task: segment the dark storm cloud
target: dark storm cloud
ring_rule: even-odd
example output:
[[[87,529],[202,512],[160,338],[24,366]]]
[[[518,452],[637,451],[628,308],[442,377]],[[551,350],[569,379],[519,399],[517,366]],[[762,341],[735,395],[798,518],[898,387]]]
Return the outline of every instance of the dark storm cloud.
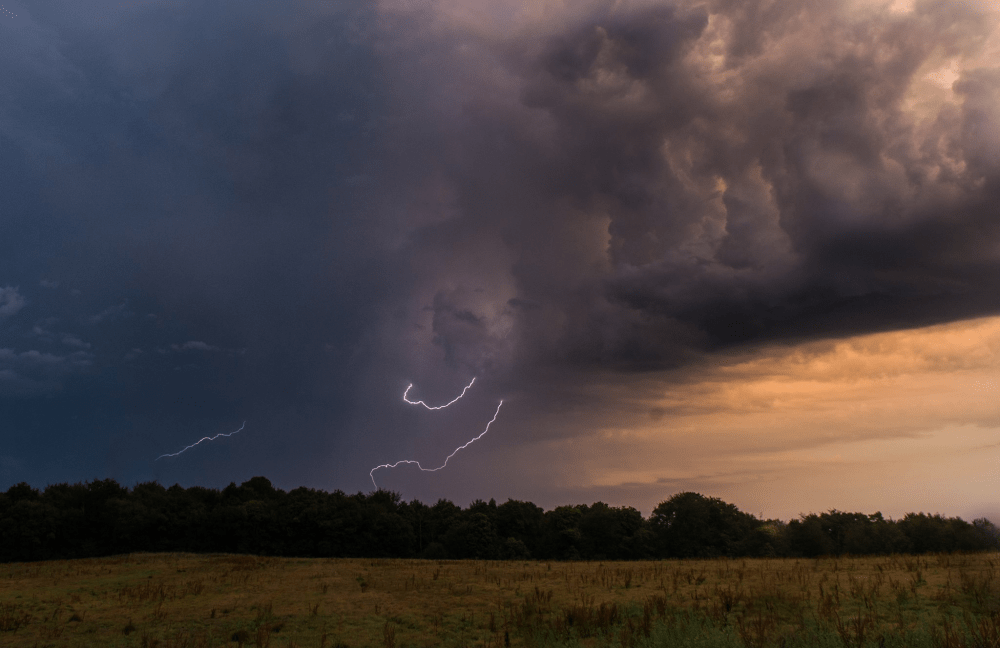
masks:
[[[0,26],[0,158],[5,190],[0,232],[0,417],[12,440],[0,463],[6,480],[80,479],[96,475],[202,483],[266,474],[281,485],[367,488],[369,467],[406,456],[406,443],[441,424],[399,404],[408,381],[429,399],[445,402],[474,375],[480,377],[440,448],[449,451],[479,427],[502,393],[511,395],[489,443],[578,432],[533,425],[533,414],[548,406],[554,418],[601,400],[602,381],[577,369],[683,369],[723,346],[769,339],[835,336],[995,313],[1000,305],[996,200],[1000,191],[1000,74],[976,60],[996,22],[969,4],[919,1],[909,14],[831,2],[582,2],[544,8],[528,19],[496,2],[342,2],[234,0],[56,2],[19,4]],[[148,460],[245,421],[240,438],[152,467]],[[952,58],[966,61],[953,86],[928,95],[925,66]]]
[[[463,63],[446,62],[423,77],[438,92],[465,78],[457,108],[424,114],[440,137],[434,152],[455,151],[450,174],[465,220],[503,231],[503,242],[513,251],[516,294],[511,300],[525,357],[637,368],[679,367],[703,351],[760,340],[838,336],[923,325],[995,313],[1000,309],[1000,226],[995,207],[1000,196],[999,73],[980,51],[997,22],[973,3],[919,1],[911,12],[837,2],[776,3],[719,1],[704,3],[602,3],[582,13],[569,7],[557,18],[483,36],[456,19],[453,50],[464,52]],[[938,105],[928,96],[924,76],[954,57],[966,65]],[[442,34],[428,27],[440,49]]]
[[[253,418],[250,452],[224,480],[241,478],[243,469],[280,473],[257,465],[259,456],[281,457],[285,447],[314,447],[314,473],[327,472],[331,427],[344,415],[358,358],[352,358],[373,309],[388,289],[384,273],[391,265],[373,232],[368,185],[348,181],[369,173],[378,144],[369,124],[378,117],[381,84],[371,47],[374,13],[365,3],[181,2],[20,3],[16,18],[1,23],[0,67],[6,80],[0,94],[0,168],[4,169],[5,202],[0,223],[0,416],[26,480],[77,479],[103,474],[130,480],[154,477],[146,459],[243,418]],[[157,466],[160,479],[177,479],[170,466]],[[30,397],[44,394],[59,398],[46,407]]]

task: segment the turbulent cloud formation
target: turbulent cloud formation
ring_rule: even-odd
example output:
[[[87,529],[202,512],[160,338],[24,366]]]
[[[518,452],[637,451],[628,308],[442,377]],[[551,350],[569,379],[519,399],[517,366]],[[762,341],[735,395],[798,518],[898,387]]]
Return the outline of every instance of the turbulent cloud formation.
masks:
[[[414,279],[407,303],[386,317],[386,344],[411,367],[455,367],[490,379],[481,383],[514,394],[500,438],[510,444],[492,465],[516,466],[522,482],[546,492],[607,493],[648,504],[679,487],[729,489],[754,478],[753,462],[708,470],[691,463],[733,445],[757,455],[736,438],[748,403],[778,401],[796,404],[794,417],[765,408],[754,430],[778,426],[774,445],[829,447],[863,438],[903,439],[944,434],[940,425],[992,425],[989,412],[960,413],[927,393],[957,378],[922,368],[908,395],[941,405],[941,414],[917,420],[885,386],[872,390],[886,399],[873,419],[829,382],[784,398],[785,378],[757,385],[767,396],[739,391],[744,375],[711,372],[756,349],[916,328],[998,313],[1000,242],[995,207],[1000,190],[1000,39],[995,11],[980,3],[743,2],[417,3],[382,1],[391,84],[399,90],[390,163],[391,195]],[[808,402],[825,403],[838,415],[810,419]],[[687,408],[726,410],[692,423]],[[767,349],[760,357],[792,362],[793,356]],[[487,473],[480,463],[452,483]],[[856,372],[877,372],[877,354]],[[728,387],[719,391],[702,383],[706,375]],[[668,395],[685,394],[682,407]]]
[[[10,480],[67,480],[99,475],[217,485],[263,473],[285,487],[368,488],[368,468],[406,456],[430,461],[466,441],[503,397],[504,411],[473,453],[421,483],[401,469],[379,480],[419,498],[517,496],[550,505],[570,493],[645,505],[682,487],[731,485],[750,478],[746,461],[715,467],[697,448],[708,443],[761,456],[761,444],[734,442],[745,418],[759,434],[777,424],[767,450],[787,459],[849,442],[905,442],[955,425],[987,430],[993,420],[981,397],[972,415],[941,405],[940,415],[888,423],[905,399],[887,395],[870,419],[839,415],[859,393],[839,373],[912,372],[912,395],[946,383],[988,385],[990,372],[947,363],[967,352],[942,329],[932,329],[950,353],[910,367],[900,359],[909,331],[1000,314],[1000,36],[997,13],[987,3],[943,1],[587,0],[381,0],[375,3],[249,0],[55,1],[15,7],[0,23],[0,156],[9,206],[0,224],[0,382],[0,417],[12,435]],[[155,467],[145,459],[226,430],[247,419],[256,433]],[[398,397],[413,382],[426,402],[444,402],[475,376],[475,388],[439,418],[422,417]]]
[[[507,303],[517,316],[523,344],[561,360],[642,369],[673,367],[690,359],[688,354],[756,340],[837,336],[929,324],[997,312],[998,229],[1000,71],[995,66],[996,16],[974,3],[918,2],[909,10],[842,3],[717,2],[703,3],[591,3],[585,14],[553,4],[547,21],[522,15],[506,33],[474,34],[460,15],[408,13],[410,20],[424,19],[427,40],[450,32],[461,62],[427,67],[421,80],[459,105],[441,108],[434,102],[424,116],[441,139],[430,174],[443,173],[459,213],[451,226],[475,238],[492,229],[514,255],[511,271],[517,297]]]

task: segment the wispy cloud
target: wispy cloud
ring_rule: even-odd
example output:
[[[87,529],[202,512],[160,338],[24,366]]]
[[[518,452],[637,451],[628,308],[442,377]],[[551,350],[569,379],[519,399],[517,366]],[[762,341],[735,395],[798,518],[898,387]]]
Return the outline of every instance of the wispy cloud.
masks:
[[[69,375],[85,372],[92,366],[94,357],[90,352],[79,351],[66,355],[60,355],[34,350],[30,350],[18,352],[9,348],[0,348],[0,387],[6,395],[21,397],[55,392],[61,389],[63,380]]]
[[[87,349],[91,348],[91,344],[84,341],[75,335],[69,334],[64,334],[61,341],[64,345],[82,349]]]
[[[170,348],[175,351],[188,351],[192,350],[209,352],[216,351],[220,351],[219,347],[213,346],[201,341],[190,341],[180,344],[172,344]]]
[[[19,311],[25,306],[26,302],[24,298],[15,287],[8,286],[0,288],[0,318],[10,317]]]
[[[133,313],[129,309],[126,303],[124,303],[109,307],[102,311],[94,315],[89,316],[85,318],[85,322],[91,325],[95,325],[100,323],[118,318],[130,317]]]

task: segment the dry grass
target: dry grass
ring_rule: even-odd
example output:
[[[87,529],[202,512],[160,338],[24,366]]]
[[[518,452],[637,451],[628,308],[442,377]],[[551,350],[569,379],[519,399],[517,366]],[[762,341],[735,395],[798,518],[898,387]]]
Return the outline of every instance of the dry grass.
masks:
[[[469,646],[629,646],[662,645],[787,646],[796,645],[885,646],[906,635],[912,643],[945,648],[1000,648],[1000,561],[996,554],[880,557],[808,560],[782,559],[638,562],[634,563],[283,559],[225,555],[137,554],[115,558],[0,565],[0,646],[121,646],[149,648],[228,646],[291,648]]]

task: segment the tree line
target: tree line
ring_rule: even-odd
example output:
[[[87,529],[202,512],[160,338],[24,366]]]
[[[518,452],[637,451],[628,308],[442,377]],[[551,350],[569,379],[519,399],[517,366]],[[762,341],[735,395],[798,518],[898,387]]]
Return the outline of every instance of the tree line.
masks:
[[[985,517],[972,521],[913,512],[898,520],[887,520],[879,513],[869,515],[836,511],[805,515],[789,522],[759,519],[722,500],[691,492],[678,493],[658,505],[647,519],[633,507],[602,504],[561,506],[548,511],[530,502],[510,500],[502,504],[477,500],[464,509],[443,498],[433,505],[403,501],[398,493],[383,490],[353,495],[302,488],[286,492],[276,488],[265,477],[255,477],[238,486],[234,482],[222,490],[145,482],[129,489],[110,479],[73,484],[53,484],[40,491],[23,482],[0,494],[0,562],[96,557],[136,552],[208,552],[307,557],[385,557],[443,559],[499,559],[614,560],[733,557],[799,557],[1000,550],[1000,530]]]

